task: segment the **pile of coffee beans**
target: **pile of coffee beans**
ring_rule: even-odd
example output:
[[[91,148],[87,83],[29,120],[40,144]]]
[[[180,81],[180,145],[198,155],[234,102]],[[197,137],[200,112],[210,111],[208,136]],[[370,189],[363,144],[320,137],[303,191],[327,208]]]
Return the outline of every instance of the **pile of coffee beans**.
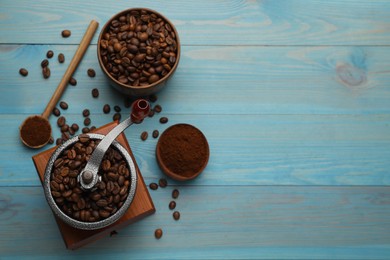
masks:
[[[99,44],[101,59],[105,67],[109,74],[121,83],[134,86],[144,86],[155,83],[168,74],[176,63],[178,46],[175,33],[171,26],[166,20],[154,13],[144,10],[132,10],[127,14],[119,17],[111,21]]]
[[[50,183],[51,193],[57,205],[65,214],[74,219],[86,222],[94,222],[108,218],[120,209],[124,203],[127,197],[131,182],[129,168],[125,160],[117,150],[111,147],[107,151],[102,161],[98,174],[102,177],[102,181],[97,184],[97,189],[93,191],[83,191],[77,180],[77,177],[83,169],[100,140],[93,140],[87,135],[79,135],[79,141],[70,147],[61,154],[54,163]]]

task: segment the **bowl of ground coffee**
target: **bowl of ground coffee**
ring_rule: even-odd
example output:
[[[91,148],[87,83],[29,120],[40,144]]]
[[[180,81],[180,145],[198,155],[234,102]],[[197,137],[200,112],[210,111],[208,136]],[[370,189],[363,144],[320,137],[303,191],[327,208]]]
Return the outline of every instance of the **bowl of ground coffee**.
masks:
[[[193,179],[200,175],[207,165],[209,157],[209,146],[206,138],[202,132],[194,126],[187,124],[176,124],[166,129],[160,137],[156,147],[156,156],[158,164],[164,173],[173,179],[180,181],[184,181]]]
[[[180,57],[180,43],[178,34],[173,24],[165,17],[159,13],[153,10],[144,8],[131,8],[123,11],[113,16],[104,26],[101,31],[98,41],[97,53],[100,66],[104,74],[112,86],[124,94],[135,96],[146,96],[157,92],[165,86],[167,81],[174,73],[178,65]]]
[[[56,149],[49,161],[45,171],[44,182],[45,195],[48,202],[55,215],[69,225],[75,228],[89,230],[98,229],[112,224],[124,215],[132,202],[135,195],[137,181],[137,177],[134,163],[127,150],[115,140],[105,154],[99,168],[98,173],[100,180],[92,190],[83,190],[79,182],[78,177],[85,166],[94,150],[99,143],[105,136],[98,134],[82,134],[67,141]]]

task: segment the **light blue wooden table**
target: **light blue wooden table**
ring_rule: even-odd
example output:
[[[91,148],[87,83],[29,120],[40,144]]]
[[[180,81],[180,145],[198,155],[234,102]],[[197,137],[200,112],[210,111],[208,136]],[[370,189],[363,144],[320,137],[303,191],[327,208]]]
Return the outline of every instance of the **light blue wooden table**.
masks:
[[[386,0],[340,0],[188,1],[28,1],[0,0],[0,129],[1,137],[0,160],[0,258],[82,257],[137,259],[237,258],[356,259],[390,259],[390,2]],[[66,250],[44,195],[31,159],[38,151],[25,148],[18,139],[18,127],[26,116],[41,113],[61,78],[90,20],[95,19],[100,22],[100,27],[114,14],[129,7],[146,7],[157,10],[171,19],[176,26],[182,42],[182,57],[177,71],[167,87],[157,97],[163,108],[161,115],[169,118],[168,124],[160,125],[157,116],[125,131],[147,184],[163,176],[156,163],[154,153],[156,141],[153,137],[142,143],[139,136],[142,131],[163,130],[174,123],[190,123],[201,129],[209,140],[211,155],[208,166],[200,178],[188,183],[180,183],[169,180],[169,187],[150,192],[157,210],[156,214],[118,231],[118,235],[104,238],[77,251]],[[102,114],[102,107],[105,103],[121,105],[123,117],[129,110],[123,107],[123,97],[108,86],[98,66],[96,52],[97,34],[74,76],[78,82],[77,87],[69,86],[62,99],[69,103],[69,109],[62,113],[71,121],[82,125],[81,110],[90,107],[92,123],[97,126],[111,122],[113,114]],[[50,59],[52,74],[48,80],[42,79],[40,63],[49,49],[64,53],[67,59],[64,65]],[[181,194],[176,204],[182,218],[177,222],[173,221],[168,205],[172,189],[179,187]],[[153,234],[158,226],[164,229],[163,239],[156,240]],[[98,100],[91,99],[90,91],[96,87],[101,91]],[[72,37],[65,39],[59,35],[63,29],[71,29]],[[97,76],[91,79],[86,74],[87,68],[95,68]],[[29,70],[28,78],[21,77],[18,72],[22,66]],[[54,126],[56,118],[52,116],[50,120]],[[55,138],[60,131],[54,127]]]

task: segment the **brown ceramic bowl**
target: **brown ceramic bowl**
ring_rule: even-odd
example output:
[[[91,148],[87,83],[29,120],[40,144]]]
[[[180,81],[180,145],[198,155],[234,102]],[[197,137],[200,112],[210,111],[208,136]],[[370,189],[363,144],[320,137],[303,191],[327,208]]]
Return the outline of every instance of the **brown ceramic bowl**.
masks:
[[[100,67],[107,78],[111,86],[112,86],[124,94],[137,97],[150,95],[159,91],[166,85],[167,81],[174,73],[178,65],[180,58],[180,42],[177,30],[172,23],[163,15],[153,10],[145,8],[132,8],[122,11],[115,15],[106,23],[102,29],[98,39],[97,53]],[[110,73],[103,60],[104,53],[107,49],[102,46],[102,41],[105,42],[105,34],[110,29],[113,20],[119,20],[120,17],[126,17],[126,23],[129,24],[129,29],[120,32],[117,34],[127,31],[128,34],[134,33],[138,34],[137,29],[132,30],[130,27],[130,16],[136,11],[141,12],[145,11],[150,15],[155,14],[168,24],[170,25],[171,32],[168,31],[168,33],[166,37],[174,35],[176,39],[176,47],[169,43],[167,47],[160,48],[158,53],[154,53],[154,57],[158,57],[160,54],[160,62],[162,57],[163,59],[162,53],[167,50],[162,48],[173,48],[172,52],[176,52],[175,61],[170,62],[168,57],[168,64],[171,68],[169,71],[164,68],[165,72],[161,72],[157,81],[147,81],[143,83],[146,85],[138,86],[133,86],[129,79],[129,83],[122,83],[112,75]],[[124,63],[125,70],[130,67],[136,68],[139,75],[139,79],[142,77],[147,77],[141,72],[145,69],[133,64],[131,59],[128,64]],[[126,40],[121,40],[122,50],[125,45],[128,49],[127,51],[131,58],[130,49],[128,47],[131,39],[131,36],[130,39],[126,38]],[[150,33],[148,40],[141,42],[146,44],[145,48],[152,46],[151,41],[153,41],[152,35]],[[140,53],[138,48],[138,53],[134,53],[135,56]],[[119,53],[119,52],[111,53],[111,55]],[[143,60],[147,63],[147,58]],[[164,26],[161,30],[168,27]],[[145,26],[148,22],[144,22]],[[152,55],[146,54],[150,57]],[[153,62],[151,60],[149,64]],[[134,79],[130,79],[134,82]]]
[[[194,126],[187,124],[176,124],[166,129],[159,138],[156,148],[156,158],[159,166],[164,173],[171,178],[180,181],[184,181],[191,180],[200,175],[207,165],[209,158],[209,146],[206,138],[202,132]]]

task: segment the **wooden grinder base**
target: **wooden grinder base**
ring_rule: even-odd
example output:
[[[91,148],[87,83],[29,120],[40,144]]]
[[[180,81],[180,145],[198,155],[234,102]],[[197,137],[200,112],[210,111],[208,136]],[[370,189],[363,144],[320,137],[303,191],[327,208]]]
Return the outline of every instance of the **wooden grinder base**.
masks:
[[[55,218],[67,248],[73,250],[90,243],[110,234],[112,231],[117,230],[154,213],[155,209],[149,193],[146,186],[126,138],[123,133],[115,139],[128,151],[134,162],[137,173],[138,181],[136,192],[134,199],[126,213],[120,219],[110,226],[96,230],[82,230],[71,227],[56,217]],[[53,152],[55,151],[56,147],[49,149],[32,157],[40,179],[42,183],[46,166]],[[94,133],[102,134],[106,134],[119,123],[115,121],[99,128],[94,131]]]

